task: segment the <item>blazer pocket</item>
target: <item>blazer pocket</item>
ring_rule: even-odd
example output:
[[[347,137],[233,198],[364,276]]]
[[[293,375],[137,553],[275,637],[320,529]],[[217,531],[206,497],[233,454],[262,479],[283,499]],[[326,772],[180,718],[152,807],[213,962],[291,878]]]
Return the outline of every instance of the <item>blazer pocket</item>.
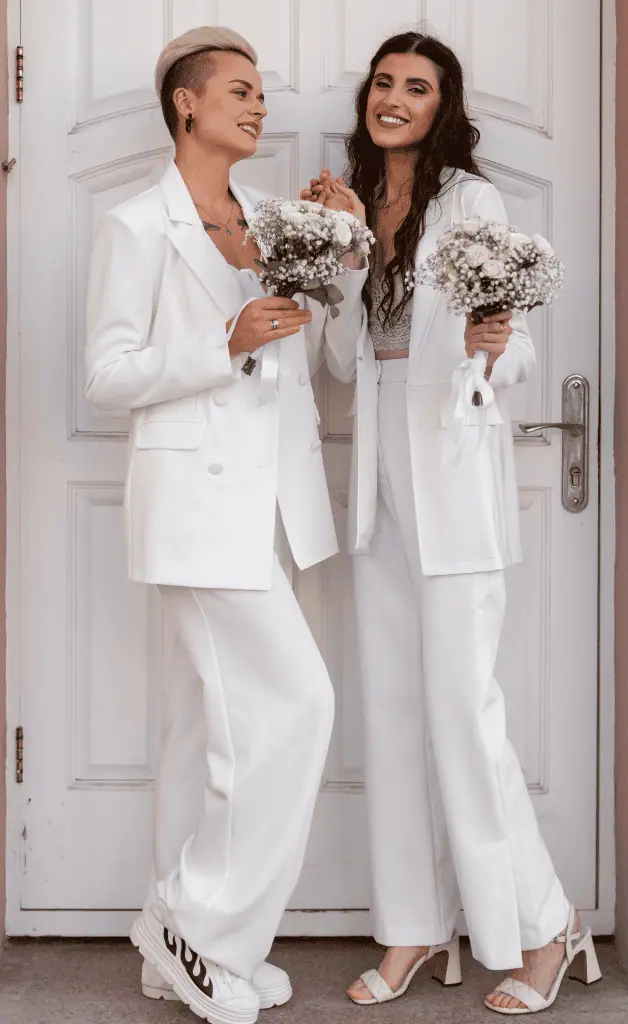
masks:
[[[137,428],[134,439],[135,449],[158,449],[193,450],[200,446],[206,427],[205,422],[181,421],[164,421],[155,420],[143,423]]]

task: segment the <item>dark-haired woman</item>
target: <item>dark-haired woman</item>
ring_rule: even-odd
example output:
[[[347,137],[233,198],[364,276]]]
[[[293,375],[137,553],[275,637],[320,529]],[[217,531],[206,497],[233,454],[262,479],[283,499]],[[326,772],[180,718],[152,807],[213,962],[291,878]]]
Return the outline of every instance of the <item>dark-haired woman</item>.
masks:
[[[365,724],[365,760],[375,938],[389,948],[379,969],[367,971],[348,993],[357,1004],[372,1004],[400,997],[421,965],[432,960],[445,985],[461,981],[456,923],[461,896],[474,955],[490,969],[515,969],[514,974],[485,1000],[490,1009],[509,1014],[535,1012],[550,1005],[575,954],[586,954],[589,981],[598,977],[593,944],[567,900],[539,832],[520,766],[506,735],[504,699],[493,674],[503,621],[505,600],[503,569],[521,559],[512,437],[507,404],[509,387],[526,380],[535,360],[524,316],[500,314],[475,327],[449,314],[435,290],[423,286],[410,293],[405,276],[434,249],[439,235],[454,223],[479,218],[506,222],[503,200],[477,168],[473,154],[480,135],[466,116],[461,66],[452,51],[433,38],[410,32],[389,40],[378,51],[357,97],[357,124],[348,144],[351,189],[324,171],[304,195],[363,216],[379,238],[377,256],[369,272],[357,269],[339,282],[345,293],[338,319],[326,325],[327,358],[334,373],[347,382],[357,377],[349,539],[353,553]],[[479,438],[476,455],[446,468],[443,461],[447,401],[455,367],[478,350],[488,352],[487,375],[496,394],[495,408]]]

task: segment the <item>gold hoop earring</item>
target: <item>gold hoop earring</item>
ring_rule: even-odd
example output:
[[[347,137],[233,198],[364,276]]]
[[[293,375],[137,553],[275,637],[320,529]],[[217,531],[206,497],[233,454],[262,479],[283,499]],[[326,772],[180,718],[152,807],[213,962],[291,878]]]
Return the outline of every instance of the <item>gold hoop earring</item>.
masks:
[[[186,133],[190,134],[192,130],[193,118],[193,114],[189,113],[186,118],[185,125],[185,129]]]

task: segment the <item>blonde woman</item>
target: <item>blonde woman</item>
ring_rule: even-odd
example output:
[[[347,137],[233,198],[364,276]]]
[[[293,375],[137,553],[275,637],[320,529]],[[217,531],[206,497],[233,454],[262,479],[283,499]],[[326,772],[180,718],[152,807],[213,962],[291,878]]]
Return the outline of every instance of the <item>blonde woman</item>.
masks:
[[[318,347],[323,319],[290,300],[266,297],[255,274],[256,248],[242,243],[256,194],[229,181],[232,165],[255,154],[266,111],[255,50],[236,33],[207,26],[171,42],[158,60],[156,82],[166,123],[175,141],[176,156],[159,185],[106,214],[99,228],[92,263],[88,306],[87,395],[99,409],[131,412],[130,452],[125,502],[130,579],[158,585],[178,641],[165,692],[162,755],[156,798],[156,888],[131,934],[148,963],[143,980],[147,995],[182,998],[198,1016],[215,1024],[254,1024],[260,1008],[285,1003],[292,995],[289,977],[264,961],[299,874],[332,726],[333,693],[325,666],[274,550],[277,509],[297,565],[304,569],[337,551],[305,344]],[[252,351],[257,363],[250,377],[241,370]]]

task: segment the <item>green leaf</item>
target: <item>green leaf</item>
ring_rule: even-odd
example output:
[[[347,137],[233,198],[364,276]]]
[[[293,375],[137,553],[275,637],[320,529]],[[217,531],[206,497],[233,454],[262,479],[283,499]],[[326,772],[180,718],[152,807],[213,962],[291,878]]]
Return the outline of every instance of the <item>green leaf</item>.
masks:
[[[340,312],[337,307],[336,305],[330,305],[330,312],[332,319],[336,319],[340,314]]]
[[[344,297],[342,293],[338,287],[332,284],[328,284],[326,288],[329,302],[334,305],[339,303],[343,301]]]
[[[310,297],[325,307],[328,303],[328,296],[327,291],[324,287],[318,286],[320,287],[304,289],[305,293]]]

